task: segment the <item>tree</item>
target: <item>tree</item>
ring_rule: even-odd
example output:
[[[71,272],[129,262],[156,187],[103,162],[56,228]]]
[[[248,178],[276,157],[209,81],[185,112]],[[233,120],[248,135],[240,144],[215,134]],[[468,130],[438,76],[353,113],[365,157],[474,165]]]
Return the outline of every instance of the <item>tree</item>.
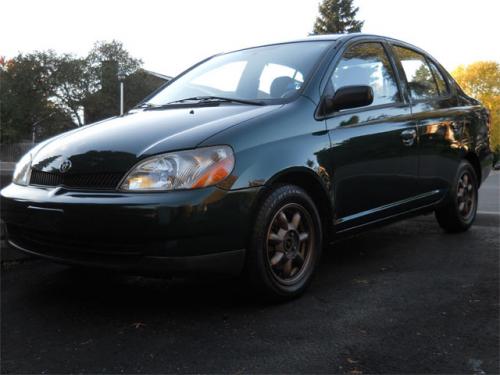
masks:
[[[119,107],[119,83],[117,77],[119,71],[125,74],[126,78],[124,83],[125,87],[124,103],[125,111],[129,110],[161,85],[164,81],[150,75],[141,69],[142,61],[132,57],[124,48],[121,42],[114,41],[110,42],[97,42],[87,57],[87,63],[94,89],[92,94],[87,96],[83,102],[85,109],[85,117],[87,122],[92,122],[116,115]]]
[[[313,34],[347,33],[360,32],[365,22],[356,20],[355,17],[359,9],[358,7],[353,7],[352,0],[324,0],[319,6],[319,11],[320,15],[317,18],[314,25]]]
[[[4,61],[0,67],[0,117],[1,121],[0,134],[1,143],[11,143],[31,139],[33,125],[38,124],[37,130],[40,134],[44,134],[46,129],[40,130],[46,126],[46,121],[50,120],[50,128],[57,133],[72,126],[72,120],[66,116],[65,111],[51,101],[54,87],[51,80],[56,54],[52,51],[36,52],[24,55],[20,54],[11,60]]]
[[[117,77],[118,71],[124,72],[127,77],[125,83],[125,109],[128,110],[157,88],[163,81],[146,73],[140,69],[142,61],[131,56],[118,41],[104,42],[96,42],[86,57],[79,57],[69,54],[58,55],[53,50],[21,54],[8,61],[0,58],[0,140],[4,143],[13,143],[31,139],[33,124],[36,124],[38,141],[76,126],[110,117],[118,114],[119,102],[119,83]]]
[[[119,83],[117,77],[119,70],[129,76],[140,68],[142,61],[132,57],[119,41],[114,40],[110,42],[100,41],[96,42],[91,50],[85,58],[77,58],[71,55],[65,54],[59,57],[53,77],[54,84],[57,88],[54,92],[58,102],[62,105],[80,127],[85,122],[91,122],[116,115],[119,102],[118,92]]]
[[[490,141],[492,147],[496,152],[498,161],[500,154],[500,64],[493,61],[478,61],[466,66],[461,65],[451,73],[457,82],[466,93],[471,96],[482,102],[490,112],[491,118]]]
[[[54,63],[54,69],[51,78],[51,83],[53,87],[53,95],[52,99],[75,121],[77,126],[81,126],[85,123],[82,114],[82,105],[86,97],[91,94],[94,83],[90,75],[86,59],[78,58],[68,54],[63,54],[56,59]]]

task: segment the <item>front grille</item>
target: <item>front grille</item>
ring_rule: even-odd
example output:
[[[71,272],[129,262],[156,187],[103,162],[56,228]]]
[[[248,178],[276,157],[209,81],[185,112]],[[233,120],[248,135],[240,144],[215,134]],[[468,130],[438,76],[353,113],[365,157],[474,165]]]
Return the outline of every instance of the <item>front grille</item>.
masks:
[[[30,180],[30,185],[53,186],[63,186],[72,188],[85,189],[110,190],[115,189],[123,176],[121,173],[110,173],[88,174],[70,174],[50,173],[32,169]]]

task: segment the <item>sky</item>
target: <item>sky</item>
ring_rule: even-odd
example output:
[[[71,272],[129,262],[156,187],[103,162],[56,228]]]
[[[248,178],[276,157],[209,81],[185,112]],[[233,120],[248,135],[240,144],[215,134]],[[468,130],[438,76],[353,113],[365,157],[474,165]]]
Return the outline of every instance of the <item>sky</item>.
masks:
[[[198,61],[213,54],[256,45],[305,37],[312,31],[313,24],[318,12],[319,0],[144,0],[140,1],[120,0],[87,0],[83,1],[53,0],[0,0],[0,56],[13,57],[18,53],[49,49],[85,56],[96,40],[120,40],[132,56],[143,59],[145,68],[164,74],[174,76]],[[479,60],[494,60],[500,63],[500,32],[498,26],[500,11],[500,0],[354,0],[354,4],[359,7],[357,18],[365,21],[363,32],[389,36],[409,42],[429,52],[449,70]]]

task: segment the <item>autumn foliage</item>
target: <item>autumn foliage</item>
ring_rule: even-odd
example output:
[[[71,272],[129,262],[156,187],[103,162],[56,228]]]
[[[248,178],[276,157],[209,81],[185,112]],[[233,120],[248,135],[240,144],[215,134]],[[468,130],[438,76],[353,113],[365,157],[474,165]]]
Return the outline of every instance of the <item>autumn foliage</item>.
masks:
[[[466,66],[461,65],[451,73],[462,89],[469,95],[481,101],[488,109],[491,115],[491,145],[497,154],[500,154],[500,64],[493,61],[478,61]]]

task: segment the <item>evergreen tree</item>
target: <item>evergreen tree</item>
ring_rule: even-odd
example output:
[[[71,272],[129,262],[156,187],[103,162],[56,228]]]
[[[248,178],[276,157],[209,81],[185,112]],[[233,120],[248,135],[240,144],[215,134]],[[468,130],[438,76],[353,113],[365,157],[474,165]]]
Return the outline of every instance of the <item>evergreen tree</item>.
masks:
[[[365,21],[359,21],[354,18],[359,9],[358,7],[353,8],[353,0],[324,0],[319,6],[319,15],[316,20],[314,26],[313,34],[347,33],[360,32]]]

